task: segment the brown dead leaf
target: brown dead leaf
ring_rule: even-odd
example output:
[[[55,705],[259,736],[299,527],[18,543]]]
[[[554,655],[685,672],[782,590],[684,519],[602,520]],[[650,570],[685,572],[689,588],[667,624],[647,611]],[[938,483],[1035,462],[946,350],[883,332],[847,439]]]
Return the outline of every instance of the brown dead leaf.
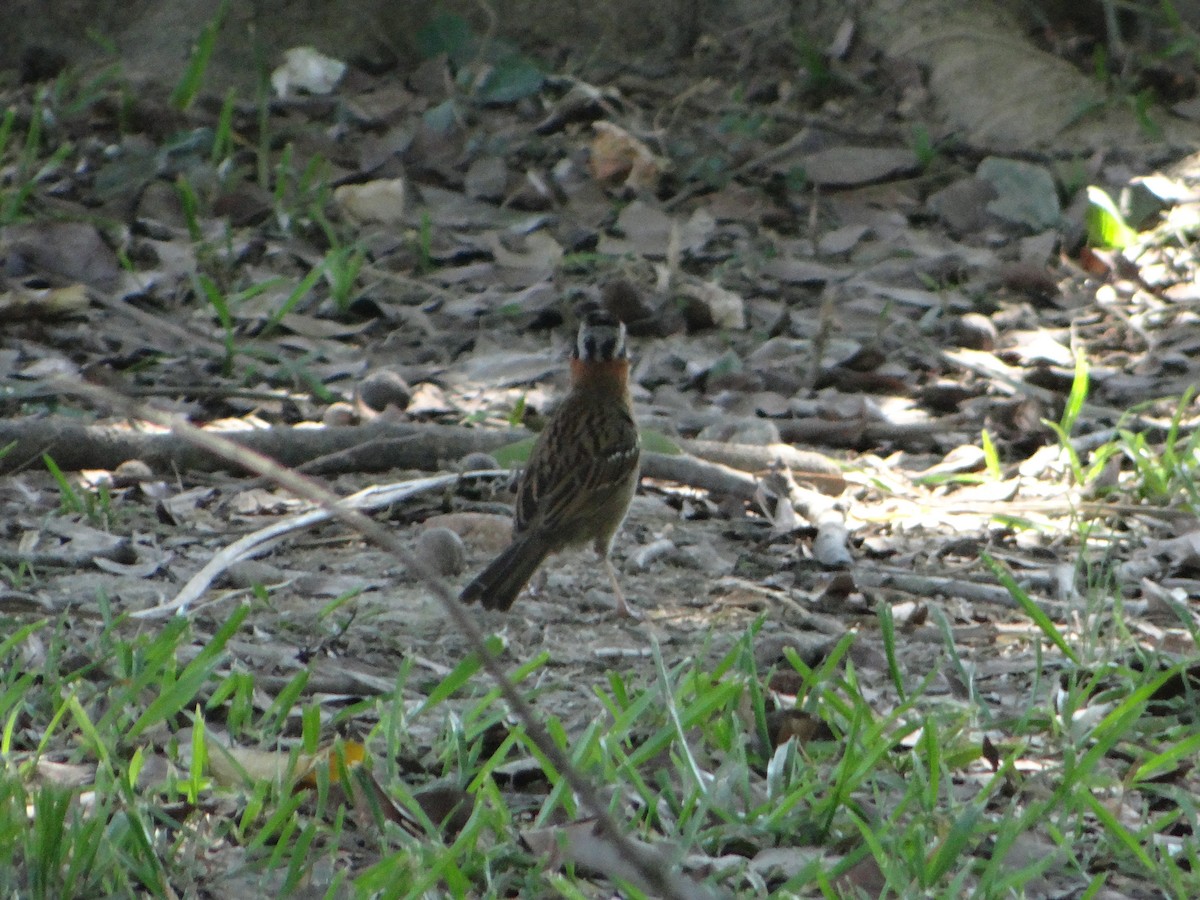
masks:
[[[363,828],[376,813],[414,835],[423,835],[424,829],[412,814],[396,803],[377,781],[367,765],[366,747],[357,741],[338,741],[315,754],[298,754],[293,758],[289,752],[264,751],[226,746],[209,736],[209,771],[217,783],[229,787],[243,787],[249,781],[277,781],[289,775],[296,790],[317,790],[320,778],[318,770],[325,769],[331,789],[352,799],[354,811]],[[463,800],[447,808],[440,794],[435,794],[436,799],[425,812],[434,823],[446,822],[448,828],[461,828]],[[471,806],[466,800],[467,816]]]
[[[624,236],[625,243],[641,255],[653,258],[660,258],[666,255],[670,239],[673,220],[670,216],[659,208],[641,200],[635,200],[623,208],[617,218],[616,226]]]
[[[197,512],[217,497],[217,491],[210,487],[197,487],[159,500],[156,509],[159,519],[165,523],[175,525],[189,523],[193,529],[197,525]]]
[[[793,738],[801,745],[814,741],[828,741],[834,738],[833,732],[823,720],[809,713],[796,709],[779,709],[768,712],[766,718],[767,729],[772,751]]]
[[[954,491],[953,496],[956,502],[967,503],[988,503],[1009,501],[1015,498],[1020,488],[1021,478],[1013,478],[1004,480],[986,481],[978,484],[959,487]]]
[[[954,448],[946,454],[942,460],[916,474],[916,477],[925,478],[933,476],[979,471],[984,466],[986,459],[983,449],[976,445],[964,444]]]
[[[121,276],[121,268],[116,256],[95,227],[85,222],[65,222],[45,221],[8,226],[0,231],[0,256],[7,257],[10,268],[18,258],[29,268],[67,281],[78,282],[100,290],[109,290],[116,286]]]
[[[999,770],[1001,760],[1001,756],[999,751],[987,735],[985,734],[982,739],[981,746],[981,752],[983,757],[989,764],[994,772]]]
[[[886,895],[888,881],[874,857],[868,856],[856,864],[835,882],[836,887],[851,896],[882,897]]]
[[[819,601],[822,606],[826,607],[843,603],[859,590],[852,572],[846,571],[836,573],[830,578],[820,596]]]
[[[129,563],[108,559],[102,556],[93,557],[92,562],[97,568],[112,574],[141,579],[149,578],[168,567],[175,555],[171,552],[139,542],[136,552],[137,562]]]
[[[60,555],[65,559],[83,560],[95,557],[102,557],[124,564],[134,564],[137,560],[130,538],[112,534],[92,527],[82,522],[76,522],[64,517],[46,519],[42,524],[35,546],[44,552],[52,552]]]
[[[817,185],[828,187],[846,187],[866,184],[890,178],[905,177],[915,174],[920,170],[920,163],[911,149],[903,148],[843,147],[832,148],[803,157],[801,163],[808,180]]]
[[[212,211],[214,215],[228,219],[233,228],[243,228],[260,224],[269,216],[273,208],[273,197],[256,183],[240,182],[222,193],[213,200]]]
[[[317,787],[316,768],[320,765],[327,765],[330,783],[340,782],[342,772],[362,765],[366,758],[366,749],[361,743],[354,741],[345,741],[333,744],[324,751],[309,757],[302,755],[298,758],[298,769],[302,765],[308,770],[296,781],[297,787],[312,789]]]
[[[893,620],[897,626],[906,629],[910,629],[921,626],[928,620],[928,606],[922,602],[909,600],[894,604],[891,608]]]
[[[563,826],[524,830],[519,837],[532,852],[547,856],[547,868],[556,869],[573,862],[580,870],[596,873],[613,880],[625,881],[652,896],[658,896],[660,891],[641,874],[643,869],[650,868],[672,884],[676,896],[700,898],[711,895],[697,884],[674,872],[660,850],[653,845],[627,836],[624,843],[641,859],[636,861],[622,855],[620,847],[600,832],[600,826],[594,820],[588,819]]]
[[[397,227],[404,222],[406,206],[406,180],[401,178],[373,180],[362,184],[342,185],[334,190],[334,199],[349,218],[360,223],[372,223]]]
[[[39,756],[36,763],[36,774],[38,779],[43,782],[66,788],[76,788],[93,783],[96,767],[92,764],[72,764],[53,761]]]
[[[663,162],[641,141],[624,129],[610,122],[602,121],[593,123],[596,134],[590,147],[590,165],[593,176],[599,181],[608,184],[619,184],[637,191],[653,192],[656,188],[664,167]]]
[[[786,535],[809,525],[797,515],[784,484],[782,491],[773,484],[774,479],[769,475],[759,480],[755,492],[755,502],[759,509],[772,524],[772,535]]]
[[[374,323],[370,321],[354,322],[345,322],[293,312],[288,313],[281,321],[282,326],[295,334],[312,339],[351,337],[366,331]]]
[[[285,775],[305,772],[311,767],[311,761],[303,762],[297,757],[294,767],[289,753],[280,751],[267,751],[248,748],[225,746],[210,733],[207,738],[208,762],[209,771],[215,783],[224,787],[244,787],[259,781],[280,781]]]
[[[1200,567],[1200,531],[1192,531],[1177,537],[1165,540],[1155,540],[1147,543],[1146,549],[1149,554],[1166,558],[1172,569],[1177,570],[1184,568],[1192,569]]]
[[[788,284],[817,285],[846,280],[854,274],[851,269],[816,262],[812,260],[787,256],[779,256],[766,260],[760,267],[761,274]]]
[[[89,302],[84,285],[77,283],[57,288],[17,286],[0,294],[0,319],[10,322],[75,314],[87,309]]]
[[[817,243],[817,251],[824,256],[832,256],[846,254],[857,246],[871,231],[870,226],[860,223],[853,223],[833,230],[821,236]]]
[[[509,171],[504,159],[495,156],[485,155],[474,161],[468,169],[464,177],[464,190],[467,196],[473,199],[495,202],[504,197],[509,180]]]
[[[452,784],[432,784],[413,792],[413,797],[431,822],[443,828],[444,833],[451,837],[456,836],[466,825],[474,809],[474,799],[462,789]]]
[[[615,105],[620,103],[620,96],[614,91],[599,88],[585,82],[576,80],[569,91],[554,103],[544,119],[535,126],[536,133],[540,135],[552,134],[561,130],[570,123],[592,121],[611,111]]]
[[[453,411],[453,407],[447,402],[445,391],[437,385],[430,382],[423,382],[414,386],[412,395],[405,411],[410,417],[417,418],[425,416],[431,416],[442,415]]]
[[[239,516],[277,515],[300,508],[303,504],[294,497],[274,491],[261,488],[254,488],[236,493],[228,503],[230,509]]]
[[[684,284],[681,290],[690,300],[699,305],[703,313],[703,319],[707,319],[709,326],[724,329],[744,329],[746,325],[745,301],[740,295],[713,282],[703,281]]]
[[[364,827],[368,827],[371,820],[371,815],[378,811],[384,819],[397,825],[414,836],[421,836],[425,830],[415,817],[397,803],[383,788],[373,774],[364,766],[356,766],[349,770],[349,789],[346,793],[353,799],[353,807],[357,818]],[[440,820],[429,818],[436,823]]]
[[[813,863],[824,860],[829,860],[822,867],[827,870],[833,868],[835,862],[823,848],[815,846],[789,846],[785,847],[768,847],[757,852],[749,862],[750,868],[762,878],[773,880],[786,880],[797,875]]]
[[[563,256],[563,248],[547,231],[539,230],[524,237],[524,248],[519,251],[510,250],[501,243],[499,235],[491,231],[485,237],[485,241],[498,265],[507,269],[528,270],[528,281],[531,283],[540,281],[548,277],[556,270]]]
[[[206,737],[209,771],[216,783],[226,787],[238,787],[260,781],[280,781],[287,777],[296,789],[315,789],[317,785],[317,767],[327,767],[329,783],[339,783],[344,771],[356,769],[366,761],[366,750],[362,744],[354,741],[336,742],[313,754],[294,754],[286,750],[263,750],[226,744],[212,731]],[[182,736],[179,744],[187,746]]]

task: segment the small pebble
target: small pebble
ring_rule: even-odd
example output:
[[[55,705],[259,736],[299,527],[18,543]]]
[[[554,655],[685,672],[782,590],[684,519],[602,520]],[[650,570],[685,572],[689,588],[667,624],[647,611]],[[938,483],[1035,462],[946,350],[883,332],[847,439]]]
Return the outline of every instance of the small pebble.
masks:
[[[494,457],[488,454],[481,452],[474,452],[462,457],[461,466],[462,471],[492,470],[502,468]]]
[[[371,372],[360,383],[358,391],[359,398],[365,406],[376,412],[382,412],[390,405],[402,410],[407,408],[414,393],[404,378],[394,371],[384,369]]]
[[[601,304],[609,312],[625,323],[643,320],[653,315],[654,309],[643,300],[640,292],[634,283],[624,278],[618,278],[604,285],[601,294]]]
[[[954,336],[960,347],[984,351],[994,350],[998,336],[997,328],[990,318],[978,313],[967,313],[954,323]]]
[[[138,483],[152,481],[154,477],[152,470],[145,462],[137,459],[131,459],[120,463],[112,473],[112,482],[115,487],[128,487]]]
[[[503,514],[479,512],[455,512],[428,517],[423,524],[424,529],[429,530],[438,527],[445,527],[452,531],[462,539],[465,545],[470,546],[473,553],[491,556],[508,546],[512,538],[512,516],[510,511]]]
[[[327,407],[322,416],[322,422],[327,426],[349,426],[355,424],[358,420],[358,414],[351,404],[339,401],[334,403]]]
[[[434,527],[422,531],[417,540],[416,551],[419,557],[433,568],[441,576],[456,576],[465,569],[465,550],[463,542],[458,534],[448,528],[442,527]]]

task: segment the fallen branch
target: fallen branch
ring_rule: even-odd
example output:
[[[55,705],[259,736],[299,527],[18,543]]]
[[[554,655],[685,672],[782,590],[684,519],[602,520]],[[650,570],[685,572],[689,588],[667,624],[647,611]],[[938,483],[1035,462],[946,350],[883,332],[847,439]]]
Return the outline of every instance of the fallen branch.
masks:
[[[445,471],[471,452],[489,453],[529,437],[528,431],[474,428],[418,423],[374,423],[360,426],[267,428],[219,434],[225,439],[249,451],[267,456],[282,465],[320,475],[405,469],[423,471]],[[210,471],[229,465],[175,433],[139,431],[124,427],[79,424],[58,419],[0,420],[0,447],[14,445],[0,460],[0,475],[40,464],[42,454],[48,454],[62,470],[111,469],[134,458],[163,473]],[[790,467],[796,480],[813,484],[824,493],[839,494],[844,486],[839,466],[826,456],[785,445],[755,446],[684,440],[681,445],[694,456],[643,453],[642,475],[654,479],[670,480],[747,500],[752,498],[756,481],[751,472],[766,471],[777,459]]]
[[[271,428],[232,432],[212,432],[246,450],[269,457],[284,466],[296,467],[322,457],[336,457],[337,466],[321,474],[349,471],[377,471],[400,468],[434,471],[472,452],[489,452],[528,436],[526,432],[420,424],[375,422],[363,426]],[[0,447],[14,445],[0,461],[0,475],[39,464],[42,454],[49,454],[62,470],[113,469],[127,460],[139,459],[158,472],[211,471],[229,467],[229,463],[171,432],[138,431],[128,426],[83,425],[57,418],[0,421]]]

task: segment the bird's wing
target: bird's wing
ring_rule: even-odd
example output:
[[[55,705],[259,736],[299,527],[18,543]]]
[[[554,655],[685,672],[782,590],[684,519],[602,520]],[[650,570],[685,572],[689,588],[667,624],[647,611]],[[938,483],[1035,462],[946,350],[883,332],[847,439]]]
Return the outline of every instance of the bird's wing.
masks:
[[[611,491],[624,484],[638,464],[640,446],[636,426],[629,412],[623,408],[615,407],[603,416],[554,415],[535,444],[519,484],[515,515],[516,531],[521,532],[535,528],[543,530],[552,537],[556,529],[578,517],[586,517],[590,508]],[[566,448],[573,448],[571,452],[562,452]]]

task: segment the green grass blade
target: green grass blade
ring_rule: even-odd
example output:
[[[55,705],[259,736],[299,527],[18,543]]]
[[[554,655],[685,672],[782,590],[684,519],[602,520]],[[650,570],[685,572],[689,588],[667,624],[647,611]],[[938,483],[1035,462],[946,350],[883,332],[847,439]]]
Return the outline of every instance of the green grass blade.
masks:
[[[222,626],[205,645],[201,651],[184,669],[177,680],[151,702],[129,730],[127,737],[132,740],[148,727],[173,716],[189,705],[202,685],[212,674],[224,653],[225,645],[240,627],[250,610],[250,605],[242,605]]]
[[[189,58],[188,64],[170,97],[170,103],[179,110],[184,110],[190,105],[200,91],[220,31],[223,25],[230,6],[230,0],[222,0],[213,18],[205,24]]]
[[[1070,647],[1049,617],[1018,584],[1007,568],[986,553],[981,553],[981,559],[1018,605],[1048,639],[1073,663],[1078,664],[1079,659],[1075,651]]]

